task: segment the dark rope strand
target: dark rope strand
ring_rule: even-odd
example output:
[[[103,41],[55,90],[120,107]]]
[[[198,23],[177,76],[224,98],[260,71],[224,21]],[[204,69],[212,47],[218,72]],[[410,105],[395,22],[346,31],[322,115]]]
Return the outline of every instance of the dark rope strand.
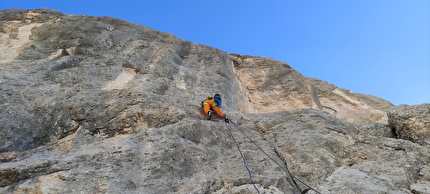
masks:
[[[295,191],[293,192],[296,193],[301,193],[301,190],[300,190],[298,185],[297,184],[294,180],[294,179],[291,175],[291,174],[288,169],[289,168],[285,168],[282,166],[277,162],[269,155],[257,144],[246,134],[233,122],[232,122],[240,132],[244,135],[259,149],[267,156],[276,164],[280,167],[286,172],[288,181],[291,185]]]
[[[230,121],[244,136],[248,139],[260,150],[276,164],[284,170],[293,180],[293,181],[296,185],[298,187],[294,180],[294,179],[298,181],[306,186],[312,190],[319,194],[321,194],[321,193],[313,188],[296,177],[295,177],[289,172],[288,168],[281,165],[277,162],[268,154],[254,141],[242,130],[238,127],[236,123],[234,123],[230,118]]]
[[[229,130],[228,131],[229,136],[233,139],[236,145],[236,147],[240,154],[242,158],[244,166],[246,169],[249,175],[249,179],[251,182],[253,186],[256,190],[258,194],[260,194],[260,192],[258,188],[256,186],[252,178],[252,174],[248,166],[247,161],[242,151],[239,146],[238,142],[237,141],[234,137],[231,131],[232,131],[230,127],[229,127],[226,122],[226,125]]]

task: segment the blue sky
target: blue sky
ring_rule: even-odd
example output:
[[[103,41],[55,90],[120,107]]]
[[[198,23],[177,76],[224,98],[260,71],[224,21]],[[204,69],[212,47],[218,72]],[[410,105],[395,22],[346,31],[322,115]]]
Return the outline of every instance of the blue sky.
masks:
[[[67,14],[103,16],[118,18],[147,26],[153,29],[171,33],[183,39],[197,43],[211,46],[227,52],[254,56],[269,57],[289,63],[292,67],[307,77],[312,77],[327,81],[341,88],[348,89],[355,93],[369,94],[389,101],[395,105],[406,104],[412,105],[430,102],[430,0],[264,0],[219,0],[215,1],[203,0],[143,0],[139,1],[79,0],[70,1],[48,0],[0,0],[0,10],[12,8],[32,9],[41,8],[55,9]]]

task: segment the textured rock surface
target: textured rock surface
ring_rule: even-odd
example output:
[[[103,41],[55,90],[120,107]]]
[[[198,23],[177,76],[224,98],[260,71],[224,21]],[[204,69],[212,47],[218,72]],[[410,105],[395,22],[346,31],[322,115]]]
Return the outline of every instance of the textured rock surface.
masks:
[[[324,110],[329,112],[338,117],[351,122],[363,122],[372,121],[387,124],[387,119],[386,110],[394,105],[385,100],[368,95],[352,93],[350,91],[338,88],[330,83],[313,78],[306,78],[298,72],[293,69],[286,63],[267,58],[237,55],[233,54],[232,59],[234,64],[235,70],[240,82],[241,89],[246,95],[246,99],[253,104],[250,108],[246,109],[246,112],[266,113],[275,111],[290,110],[301,108],[308,108]]]
[[[322,109],[330,112],[338,117],[346,120],[352,122],[363,122],[372,121],[379,122],[384,124],[388,124],[388,119],[385,111],[392,106],[392,104],[382,99],[368,95],[352,93],[348,90],[338,88],[335,86],[327,82],[316,79],[310,79],[315,89],[321,104],[322,104]]]
[[[0,12],[0,177],[0,193],[256,193],[235,142],[246,159],[256,187],[263,193],[297,193],[297,189],[314,193],[306,184],[323,193],[425,193],[430,186],[429,146],[426,142],[428,131],[428,105],[392,107],[389,102],[369,95],[355,94],[318,79],[306,78],[287,64],[274,59],[230,54],[214,48],[185,41],[173,35],[153,30],[143,26],[112,18],[67,15],[51,10],[41,9],[37,10],[7,10]],[[200,109],[200,102],[208,95],[217,92],[224,94],[224,110],[235,122],[227,124],[217,119],[205,121]],[[294,176],[298,186],[293,184],[285,168]]]
[[[297,109],[300,108],[308,108],[321,109],[321,105],[312,87],[303,75],[293,69],[286,63],[274,60],[275,59],[248,56],[244,56],[233,54],[232,57],[234,68],[240,82],[241,89],[246,95],[246,102],[250,108],[245,110],[247,112],[264,113],[277,111]]]
[[[390,126],[395,133],[398,137],[404,139],[424,145],[430,145],[430,104],[423,104],[412,106],[402,105],[395,107],[391,108],[388,112],[388,117],[390,122]]]

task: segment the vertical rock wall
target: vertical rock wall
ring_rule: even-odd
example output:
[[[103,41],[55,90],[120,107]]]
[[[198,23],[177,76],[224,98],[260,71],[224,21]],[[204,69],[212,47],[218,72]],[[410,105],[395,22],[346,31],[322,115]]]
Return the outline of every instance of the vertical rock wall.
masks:
[[[430,187],[428,132],[428,105],[392,107],[391,103],[373,96],[353,93],[317,79],[306,78],[286,63],[267,58],[232,54],[207,46],[185,41],[173,35],[121,20],[107,17],[74,16],[51,10],[40,9],[36,10],[7,10],[0,12],[0,84],[0,193],[256,193],[253,183],[263,193],[292,193],[298,190],[314,192],[308,185],[323,193],[425,193]],[[223,109],[234,122],[228,124],[216,117],[211,121],[207,121],[201,111],[200,103],[208,94],[222,93],[224,105]],[[284,170],[285,166],[301,182],[294,186]],[[251,181],[236,145],[240,149],[253,176]]]

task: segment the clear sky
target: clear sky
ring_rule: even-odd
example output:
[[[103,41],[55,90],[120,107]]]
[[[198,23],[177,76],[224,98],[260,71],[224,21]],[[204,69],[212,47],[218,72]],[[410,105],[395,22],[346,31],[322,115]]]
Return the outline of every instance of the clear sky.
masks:
[[[389,101],[395,105],[406,104],[412,105],[430,102],[430,0],[228,0],[142,0],[138,1],[90,0],[63,1],[59,0],[0,0],[0,10],[12,8],[30,9],[45,8],[57,10],[67,14],[115,17],[147,26],[153,29],[171,33],[185,40],[214,47],[227,52],[248,55],[267,57],[286,62],[306,77],[312,77],[327,81],[341,88],[348,89],[355,93],[369,94]]]

